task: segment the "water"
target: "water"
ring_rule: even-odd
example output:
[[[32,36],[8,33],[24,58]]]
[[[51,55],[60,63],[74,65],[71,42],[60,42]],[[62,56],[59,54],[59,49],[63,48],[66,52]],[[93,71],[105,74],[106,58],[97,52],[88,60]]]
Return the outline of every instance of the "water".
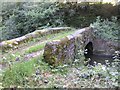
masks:
[[[85,57],[90,58],[90,62],[89,63],[90,65],[94,65],[94,62],[104,64],[105,66],[106,63],[105,62],[107,59],[109,63],[113,62],[113,60],[114,60],[112,55],[101,55],[97,54],[93,54]]]

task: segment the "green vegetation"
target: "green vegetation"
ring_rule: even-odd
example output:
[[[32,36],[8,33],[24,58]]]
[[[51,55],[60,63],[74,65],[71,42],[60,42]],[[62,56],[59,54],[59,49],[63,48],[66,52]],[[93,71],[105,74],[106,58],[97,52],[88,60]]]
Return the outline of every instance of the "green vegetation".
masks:
[[[58,36],[54,39],[52,40],[57,40],[69,35],[74,33],[75,30],[73,29],[74,30],[63,32],[58,34]]]
[[[99,63],[94,63],[94,66],[88,64],[87,66],[84,66],[83,62],[81,62],[81,61],[80,59],[72,63],[72,65],[67,65],[67,64],[56,67],[51,66],[44,62],[42,56],[29,60],[31,61],[23,62],[19,63],[10,67],[3,73],[3,77],[2,82],[4,87],[20,87],[29,88],[33,87],[50,88],[63,88],[63,86],[66,86],[70,88],[74,87],[75,88],[91,88],[95,87],[104,88],[113,88],[118,87],[118,83],[119,77],[120,75],[118,71],[119,67],[119,60],[117,59],[116,58],[112,64],[110,64],[107,60],[106,63],[107,64],[106,66]],[[77,83],[78,86],[71,86],[75,83]],[[68,86],[66,85],[70,83],[72,85]],[[65,82],[70,82],[68,83],[63,83]],[[67,77],[69,78],[71,79],[67,79]],[[79,62],[80,62],[82,63],[76,63]],[[58,83],[59,81],[59,85]],[[81,57],[82,59],[82,56]]]
[[[19,86],[23,86],[27,83],[26,78],[27,80],[27,77],[31,76],[35,71],[35,67],[37,64],[38,60],[40,60],[41,62],[42,56],[39,57],[35,58],[34,58],[28,61],[24,62],[20,62],[11,66],[9,66],[9,68],[4,71],[6,72],[3,72],[3,81],[2,79],[3,86],[7,87],[14,86],[12,87]]]
[[[10,88],[8,87],[15,88],[13,87],[21,88],[19,87],[28,88],[83,88],[114,88],[119,87],[119,80],[120,76],[119,67],[120,61],[118,57],[120,53],[118,50],[117,53],[112,63],[109,63],[106,59],[106,66],[96,62],[94,62],[94,65],[90,65],[88,59],[85,59],[83,50],[78,50],[75,60],[70,64],[65,64],[57,66],[52,66],[45,62],[42,54],[37,55],[34,57],[30,56],[37,53],[37,51],[42,51],[46,43],[47,42],[60,39],[65,37],[71,34],[75,31],[74,28],[88,27],[89,25],[97,31],[94,31],[97,38],[115,41],[118,40],[119,33],[118,32],[120,29],[120,19],[119,21],[120,15],[118,11],[119,5],[113,6],[111,5],[113,4],[89,3],[90,2],[84,3],[56,3],[50,2],[52,3],[42,2],[38,3],[38,2],[33,3],[33,2],[12,2],[8,3],[2,3],[2,13],[1,11],[2,18],[2,23],[0,23],[0,41],[6,40],[21,36],[34,31],[40,29],[51,27],[65,26],[69,26],[73,29],[64,31],[54,34],[48,34],[41,37],[34,38],[28,42],[24,42],[18,46],[18,48],[8,50],[0,55],[0,68],[2,64],[3,70],[0,69],[0,88]]]
[[[11,2],[9,3],[2,3],[2,19],[3,17],[2,23],[0,30],[2,35],[1,40],[11,39],[17,37],[21,36],[36,30],[36,29],[40,29],[48,27],[56,26],[60,26],[62,23],[61,19],[59,18],[61,17],[56,17],[55,14],[56,11],[60,9],[57,7],[57,3],[54,3],[50,2],[52,3],[42,2],[39,3],[35,2],[37,3],[27,2]]]
[[[20,87],[18,86],[23,87],[29,87],[27,86],[31,87],[33,83],[34,84],[35,84],[34,80],[36,79],[34,78],[38,78],[34,76],[38,76],[36,75],[41,74],[45,72],[55,73],[58,74],[59,72],[59,74],[63,73],[61,74],[66,74],[67,70],[68,69],[63,68],[66,66],[60,66],[55,68],[49,65],[43,61],[42,60],[42,55],[38,56],[40,57],[37,57],[25,62],[20,62],[14,65],[10,66],[9,67],[9,68],[4,71],[2,77],[3,75],[2,80],[3,87]]]
[[[92,25],[91,23],[91,28],[92,26],[95,30],[96,29],[95,33],[97,37],[101,38],[102,39],[110,40],[114,41],[118,41],[119,37],[120,23],[120,22],[117,21],[117,17],[112,17],[111,20],[105,19],[103,19],[99,17],[97,17],[96,22],[95,21]]]
[[[64,3],[63,5],[63,3],[59,5],[60,9],[61,12],[58,13],[61,13],[64,21],[65,25],[72,27],[80,28],[82,27],[86,27],[90,25],[91,22],[92,24],[95,20],[97,16],[100,16],[105,19],[106,18],[110,19],[113,15],[114,16],[120,17],[119,10],[118,12],[119,5],[113,6],[112,4],[108,3],[103,3],[105,4],[97,2],[96,3],[88,2],[84,3],[86,2],[80,3],[73,3],[67,2],[69,3]]]
[[[86,66],[76,67],[80,69],[79,72],[79,76],[80,80],[78,81],[79,85],[83,85],[84,82],[86,84],[82,87],[87,88],[85,87],[89,88],[87,87],[91,88],[95,87],[104,88],[114,88],[119,86],[119,80],[120,74],[118,70],[119,66],[119,62],[120,60],[117,59],[116,58],[112,64],[111,66],[110,64],[106,59],[106,64],[108,65],[103,65],[100,63],[97,64],[95,61],[95,66],[89,65],[89,64]]]
[[[41,29],[49,27],[68,26],[78,28],[86,27],[90,25],[91,22],[92,24],[95,20],[97,16],[101,16],[103,18],[109,18],[110,20],[111,16],[114,16],[119,17],[119,15],[120,15],[118,11],[119,5],[113,6],[112,4],[92,3],[92,4],[88,2],[86,3],[64,3],[48,2],[44,1],[42,2],[38,2],[35,3],[31,2],[18,2],[2,3],[2,8],[1,13],[2,17],[2,21],[0,25],[0,41],[6,40],[18,37],[34,31],[37,29]]]
[[[33,60],[31,60],[27,62],[18,63],[10,67],[8,67],[10,68],[6,70],[3,74],[4,75],[3,78],[3,82],[2,80],[3,86],[9,87],[8,86],[14,85],[12,86],[17,85],[17,86],[20,85],[24,85],[26,83],[25,78],[32,74],[34,71],[34,65],[35,61]]]
[[[44,48],[45,44],[46,43],[41,43],[43,44],[33,46],[29,48],[29,49],[24,52],[29,53],[35,52]]]

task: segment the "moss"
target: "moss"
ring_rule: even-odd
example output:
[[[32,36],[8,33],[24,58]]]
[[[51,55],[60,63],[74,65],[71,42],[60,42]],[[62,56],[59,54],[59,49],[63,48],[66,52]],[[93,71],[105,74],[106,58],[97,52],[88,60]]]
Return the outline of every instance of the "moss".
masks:
[[[53,56],[49,59],[52,59],[48,62],[52,65],[55,65],[57,60],[58,59],[54,56]]]
[[[60,45],[62,46],[66,43],[68,42],[68,38],[66,37],[62,39],[61,38]]]

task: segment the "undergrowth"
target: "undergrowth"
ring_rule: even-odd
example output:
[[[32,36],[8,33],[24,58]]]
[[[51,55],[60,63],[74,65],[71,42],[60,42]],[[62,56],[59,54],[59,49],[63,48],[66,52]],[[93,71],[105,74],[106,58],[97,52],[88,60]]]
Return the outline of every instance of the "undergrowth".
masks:
[[[119,69],[119,59],[115,58],[113,63],[111,64],[107,61],[106,60],[106,65],[103,65],[99,63],[94,62],[94,66],[90,65],[91,64],[84,65],[84,60],[80,60],[83,59],[82,54],[83,56],[82,51],[79,51],[77,57],[77,59],[71,64],[73,65],[68,65],[66,64],[55,67],[49,65],[48,63],[44,62],[42,55],[38,57],[34,58],[29,61],[18,63],[14,65],[13,65],[6,70],[5,71],[3,74],[3,80],[2,78],[3,86],[6,87],[25,87],[23,88],[39,87],[46,88],[44,87],[50,88],[61,87],[63,88],[65,80],[67,80],[64,78],[70,77],[72,77],[68,75],[74,75],[72,76],[76,81],[72,83],[77,83],[77,85],[81,86],[81,84],[83,88],[91,88],[95,87],[100,88],[112,88],[117,87],[119,86],[118,81],[120,76]],[[63,79],[60,82],[55,78],[62,78],[59,80]],[[79,79],[78,81],[76,78],[76,76],[74,76],[75,73]],[[71,82],[70,80],[69,82]],[[59,83],[58,85],[58,81]]]
[[[26,78],[32,75],[35,71],[35,66],[36,66],[38,61],[36,60],[41,60],[42,56],[39,57],[35,58],[34,58],[28,61],[24,62],[20,62],[10,66],[3,72],[3,78],[2,82],[4,87],[13,87],[20,86],[24,86],[26,82]]]
[[[106,19],[102,19],[99,15],[96,20],[97,21],[90,25],[90,26],[94,28],[95,29],[94,33],[95,32],[96,37],[103,39],[115,41],[118,41],[119,38],[117,37],[119,37],[120,23],[117,19],[117,17],[112,17],[111,20]]]
[[[40,57],[37,57],[25,62],[20,62],[10,66],[2,73],[2,83],[3,87],[9,88],[10,87],[28,87],[33,86],[30,84],[35,84],[34,79],[35,81],[36,76],[37,76],[46,72],[48,72],[56,74],[66,74],[67,70],[68,69],[64,68],[66,66],[60,66],[55,68],[49,65],[47,64],[49,63],[44,62],[43,59],[42,55],[38,56]],[[30,77],[30,81],[29,79]]]

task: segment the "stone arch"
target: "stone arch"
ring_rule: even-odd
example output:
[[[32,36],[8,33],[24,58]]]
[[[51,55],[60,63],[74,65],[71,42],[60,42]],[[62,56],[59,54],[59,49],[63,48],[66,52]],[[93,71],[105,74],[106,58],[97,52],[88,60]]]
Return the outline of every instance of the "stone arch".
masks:
[[[87,58],[91,57],[92,54],[93,56],[93,43],[91,42],[87,42],[89,43],[85,46],[84,51],[84,56]]]

